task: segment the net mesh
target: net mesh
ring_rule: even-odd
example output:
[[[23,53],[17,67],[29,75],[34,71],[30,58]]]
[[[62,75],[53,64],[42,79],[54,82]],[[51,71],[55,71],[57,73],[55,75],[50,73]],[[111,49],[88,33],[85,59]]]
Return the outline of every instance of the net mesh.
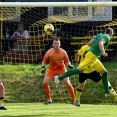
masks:
[[[1,48],[0,57],[1,63],[4,63],[8,68],[12,66],[12,69],[15,69],[17,74],[10,74],[10,78],[7,76],[5,76],[6,79],[1,79],[5,82],[5,86],[7,90],[8,98],[13,101],[17,101],[22,99],[22,101],[44,101],[46,98],[43,91],[42,82],[44,76],[40,72],[42,59],[46,51],[51,47],[52,41],[51,36],[45,36],[43,30],[45,23],[51,23],[54,25],[56,35],[61,39],[61,47],[66,50],[68,54],[70,59],[75,66],[77,66],[74,60],[74,56],[80,47],[84,45],[89,41],[91,37],[99,33],[104,32],[107,27],[112,27],[114,30],[114,35],[106,51],[108,52],[109,56],[106,58],[101,57],[101,61],[102,61],[109,72],[109,79],[114,89],[117,90],[116,83],[117,69],[116,65],[117,57],[117,41],[116,36],[117,38],[117,34],[116,21],[117,23],[116,7],[95,6],[85,7],[65,7],[61,8],[47,7],[17,7],[0,7],[1,13],[0,19],[1,21]],[[83,104],[84,103],[109,103],[113,104],[113,99],[107,97],[106,101],[104,96],[103,96],[104,92],[102,87],[89,80],[88,79],[86,87],[83,92],[81,100]],[[71,100],[66,87],[62,82],[59,88],[56,88],[55,84],[52,81],[50,85],[51,87],[51,93],[53,101],[58,102],[66,102]],[[13,32],[17,30],[17,26],[19,21],[24,23],[25,30],[28,30],[30,36],[29,37],[28,41],[20,39],[16,40],[9,38],[12,36]],[[75,75],[70,78],[72,84],[75,89],[78,84],[78,77],[79,76]],[[23,70],[27,75],[21,75]],[[23,82],[16,77],[23,78]],[[13,64],[18,65],[17,69]],[[2,70],[5,71],[5,67],[2,68]],[[34,92],[32,92],[32,88],[29,87],[33,87]],[[108,2],[108,0],[104,0],[104,2]],[[1,77],[5,77],[2,73]],[[16,92],[21,95],[16,95]],[[11,92],[14,88],[16,90]],[[93,96],[95,93],[96,97]],[[29,49],[24,49],[26,47]],[[9,79],[12,78],[12,81]],[[103,97],[101,100],[100,97]]]

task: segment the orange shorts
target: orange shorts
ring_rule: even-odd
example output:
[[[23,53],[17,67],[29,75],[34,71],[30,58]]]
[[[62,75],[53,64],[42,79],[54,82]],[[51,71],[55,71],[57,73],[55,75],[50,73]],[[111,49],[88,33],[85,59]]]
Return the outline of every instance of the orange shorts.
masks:
[[[66,69],[60,69],[62,70],[58,69],[60,70],[56,69],[58,70],[49,69],[45,76],[48,76],[54,80],[54,76],[59,75],[61,75],[67,71]]]

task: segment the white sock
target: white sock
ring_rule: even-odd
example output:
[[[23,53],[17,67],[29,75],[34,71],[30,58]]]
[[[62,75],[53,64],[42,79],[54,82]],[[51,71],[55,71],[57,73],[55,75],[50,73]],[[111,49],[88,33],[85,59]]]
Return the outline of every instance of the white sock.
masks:
[[[0,107],[4,106],[2,105],[4,104],[0,104]]]
[[[111,85],[109,81],[108,82],[108,86],[111,87]]]

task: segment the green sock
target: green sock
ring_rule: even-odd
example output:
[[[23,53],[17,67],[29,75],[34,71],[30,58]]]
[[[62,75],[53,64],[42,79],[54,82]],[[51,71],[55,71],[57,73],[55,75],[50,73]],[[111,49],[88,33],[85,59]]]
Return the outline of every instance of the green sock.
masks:
[[[105,72],[106,73],[102,74],[102,81],[105,89],[105,93],[109,93],[110,91],[109,90],[108,81],[107,74],[109,73]]]
[[[80,74],[80,73],[79,69],[75,68],[73,69],[71,69],[67,71],[67,72],[57,78],[60,80],[63,80],[65,78],[75,74]]]

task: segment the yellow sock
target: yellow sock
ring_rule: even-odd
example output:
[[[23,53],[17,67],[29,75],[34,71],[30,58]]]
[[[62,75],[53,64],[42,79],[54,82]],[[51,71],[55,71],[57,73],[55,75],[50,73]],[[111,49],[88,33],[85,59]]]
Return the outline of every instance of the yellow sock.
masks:
[[[2,107],[3,103],[3,99],[0,99],[0,104]]]
[[[78,90],[77,88],[76,93],[76,101],[79,101],[80,103],[80,97],[82,93],[82,90]]]
[[[117,101],[117,96],[116,96],[112,98],[115,100],[113,101]]]

